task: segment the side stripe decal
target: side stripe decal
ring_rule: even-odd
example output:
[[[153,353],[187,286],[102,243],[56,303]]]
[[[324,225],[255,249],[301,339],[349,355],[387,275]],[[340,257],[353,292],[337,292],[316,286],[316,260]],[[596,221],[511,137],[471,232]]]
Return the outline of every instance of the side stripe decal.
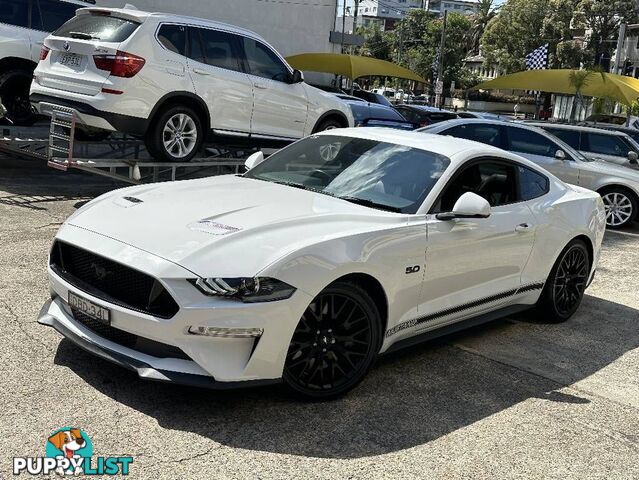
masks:
[[[387,331],[385,336],[389,337],[405,329],[443,317],[477,307],[482,305],[500,300],[530,291],[542,289],[545,282],[535,282],[524,286],[487,297],[463,304],[445,309],[438,312],[406,321],[395,326]]]

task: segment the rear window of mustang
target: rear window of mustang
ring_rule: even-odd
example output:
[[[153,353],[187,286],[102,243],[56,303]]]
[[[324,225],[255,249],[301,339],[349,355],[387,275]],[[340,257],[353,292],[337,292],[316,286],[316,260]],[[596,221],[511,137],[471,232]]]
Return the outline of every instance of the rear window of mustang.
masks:
[[[131,20],[103,14],[98,12],[94,13],[78,15],[67,22],[54,32],[54,36],[84,39],[91,39],[117,43],[122,42],[128,39],[138,27],[140,23]]]

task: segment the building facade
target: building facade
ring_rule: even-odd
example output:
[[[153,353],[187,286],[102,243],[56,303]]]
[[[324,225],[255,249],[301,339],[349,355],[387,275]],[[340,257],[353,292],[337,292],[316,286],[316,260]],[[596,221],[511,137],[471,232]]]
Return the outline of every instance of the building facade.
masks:
[[[97,0],[98,6],[121,7],[128,3],[134,4],[140,10],[156,12],[163,12],[198,17],[231,24],[251,30],[262,36],[284,56],[310,52],[327,52],[336,53],[340,51],[340,45],[331,43],[329,37],[336,25],[337,0],[304,0],[286,1],[240,0],[180,0]]]

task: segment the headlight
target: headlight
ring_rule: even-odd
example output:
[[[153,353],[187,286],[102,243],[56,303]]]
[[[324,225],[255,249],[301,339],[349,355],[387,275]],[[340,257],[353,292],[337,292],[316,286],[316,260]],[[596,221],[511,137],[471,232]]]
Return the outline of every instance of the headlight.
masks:
[[[195,280],[190,280],[201,292],[207,295],[212,296],[235,297],[246,303],[275,301],[290,298],[296,289],[284,282],[275,279],[264,277],[254,277],[252,278],[199,278]]]

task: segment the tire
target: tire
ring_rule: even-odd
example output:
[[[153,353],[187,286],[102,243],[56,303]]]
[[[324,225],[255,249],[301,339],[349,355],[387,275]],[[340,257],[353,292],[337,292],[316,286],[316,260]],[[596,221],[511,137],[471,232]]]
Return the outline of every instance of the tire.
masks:
[[[25,69],[18,69],[8,71],[0,76],[0,100],[6,111],[5,118],[12,124],[18,126],[31,126],[37,119],[37,115],[31,105],[29,98],[30,85],[33,77],[33,72]]]
[[[636,197],[626,189],[615,187],[609,187],[600,191],[606,211],[606,222],[607,228],[618,229],[629,226],[637,215],[638,207]]]
[[[180,162],[189,162],[198,152],[203,142],[204,138],[202,121],[195,111],[185,106],[172,106],[161,112],[156,116],[145,137],[145,143],[150,154],[159,161]],[[176,134],[181,131],[181,135]]]
[[[381,346],[382,326],[380,315],[373,301],[364,289],[355,284],[343,282],[337,282],[324,289],[311,303],[304,313],[293,335],[287,354],[283,376],[284,383],[296,395],[308,400],[328,400],[342,396],[361,382],[373,363]]]
[[[549,323],[559,323],[568,320],[577,310],[582,300],[587,284],[591,267],[591,259],[586,245],[583,240],[575,239],[564,248],[553,267],[536,306],[537,313],[541,315],[543,320]]]
[[[322,131],[335,129],[339,128],[343,128],[342,127],[341,123],[337,120],[332,118],[330,118],[321,122],[315,130],[314,133],[322,132]]]

